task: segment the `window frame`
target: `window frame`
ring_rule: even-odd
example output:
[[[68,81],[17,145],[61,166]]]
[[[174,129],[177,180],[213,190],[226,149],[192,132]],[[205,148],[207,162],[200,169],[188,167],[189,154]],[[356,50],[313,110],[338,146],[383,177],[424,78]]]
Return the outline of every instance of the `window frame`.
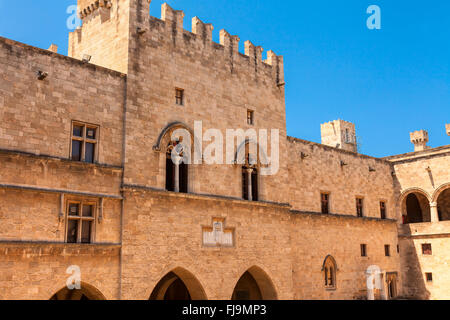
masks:
[[[69,160],[77,162],[92,163],[94,164],[98,163],[99,155],[100,130],[100,127],[101,126],[76,120],[72,120],[71,125],[70,141],[70,145]],[[78,141],[82,143],[81,150],[80,160],[73,160],[73,141]],[[94,144],[94,151],[93,162],[85,162],[86,156],[86,144],[88,143]],[[87,138],[87,132],[88,128],[96,130],[96,134],[95,139],[91,139]],[[76,136],[74,134],[74,127],[77,126],[82,127],[82,137]]]
[[[432,254],[432,244],[430,243],[422,243],[421,245],[422,255],[427,256],[431,256]],[[429,246],[429,249],[425,249],[425,246]]]
[[[329,256],[327,256],[324,262],[322,270],[322,276],[324,276],[324,280],[325,280],[324,286],[327,291],[333,291],[337,289],[337,266],[333,257]]]
[[[254,126],[255,124],[255,111],[251,109],[247,109],[247,113],[246,115],[247,121],[247,125]]]
[[[355,199],[356,205],[356,213],[357,217],[361,217],[360,218],[364,217],[364,197],[360,196],[357,196]],[[361,201],[361,205],[359,207],[359,201]],[[361,213],[359,213],[359,208],[361,209]]]
[[[185,90],[181,88],[177,87],[175,87],[175,104],[178,106],[185,106]],[[181,93],[181,96],[179,97],[178,93]],[[180,104],[179,102],[180,100]]]
[[[389,244],[386,244],[384,245],[385,257],[391,257],[391,253],[390,246]]]
[[[379,204],[380,208],[380,217],[382,220],[386,220],[387,218],[387,201],[383,200],[380,200]],[[384,209],[384,213],[383,211]]]
[[[331,212],[331,208],[330,201],[331,193],[326,191],[321,191],[320,194],[320,204],[321,204],[320,208],[320,212],[323,214],[330,214]],[[324,212],[324,202],[323,196],[327,195],[326,203],[327,205],[326,210],[328,212]]]
[[[361,256],[362,257],[368,257],[367,250],[367,244],[360,244]]]
[[[65,233],[64,242],[67,244],[91,244],[95,243],[96,233],[97,212],[99,207],[98,200],[82,198],[71,197],[66,200],[65,221]],[[78,221],[77,234],[77,242],[68,242],[69,222],[70,220],[74,220]],[[90,241],[87,243],[82,242],[82,227],[83,221],[91,221]],[[79,208],[79,216],[71,216],[69,213],[71,204],[78,204]],[[83,217],[83,206],[92,206],[92,217]]]

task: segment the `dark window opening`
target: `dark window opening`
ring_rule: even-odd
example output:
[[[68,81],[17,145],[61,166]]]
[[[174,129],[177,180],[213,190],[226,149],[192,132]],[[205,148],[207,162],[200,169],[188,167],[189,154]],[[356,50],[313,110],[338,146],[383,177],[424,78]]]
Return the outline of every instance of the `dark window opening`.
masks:
[[[389,257],[390,255],[390,245],[385,245],[385,256]]]
[[[98,128],[91,125],[78,123],[72,123],[72,133],[71,142],[70,159],[74,161],[82,161],[90,163],[94,163],[96,160],[96,153],[98,141],[97,142],[98,134]]]
[[[366,244],[362,244],[360,245],[361,249],[361,256],[363,257],[367,257],[367,246]]]
[[[381,219],[386,219],[386,203],[382,201],[380,203],[380,211]]]
[[[422,254],[425,255],[432,255],[432,245],[430,244],[422,244]]]
[[[178,105],[184,105],[184,90],[182,89],[178,89],[178,87],[175,91],[176,103]]]
[[[356,198],[356,206],[357,216],[359,217],[363,217],[363,199],[361,198]]]
[[[329,194],[323,193],[321,195],[321,210],[322,214],[328,214],[329,212]]]
[[[431,273],[427,273],[425,274],[426,276],[426,281],[428,282],[432,282],[433,280],[433,274]]]

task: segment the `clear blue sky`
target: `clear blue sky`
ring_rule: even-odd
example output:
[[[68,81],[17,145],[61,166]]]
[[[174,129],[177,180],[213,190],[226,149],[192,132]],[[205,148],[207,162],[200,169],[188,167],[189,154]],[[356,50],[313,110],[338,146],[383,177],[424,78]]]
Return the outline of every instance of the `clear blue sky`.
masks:
[[[284,56],[286,85],[287,126],[289,135],[320,143],[320,123],[339,118],[355,122],[363,153],[375,156],[384,156],[412,151],[413,147],[409,141],[409,131],[424,129],[429,131],[430,143],[433,147],[450,144],[450,137],[445,135],[444,124],[450,122],[450,0],[423,1],[415,0],[289,0],[285,1],[253,0],[174,0],[167,2],[176,9],[182,9],[185,13],[185,28],[189,30],[191,18],[197,16],[204,21],[214,25],[214,40],[218,42],[220,28],[224,28],[231,33],[241,37],[241,51],[245,40],[250,40],[255,44]],[[61,53],[67,54],[68,31],[66,25],[68,5],[75,4],[76,0],[28,0],[14,1],[0,0],[0,36],[9,38],[46,49],[53,43],[58,45]],[[366,27],[367,7],[375,3],[381,8],[382,30],[370,30]],[[163,1],[153,0],[151,6],[151,15],[160,17],[160,6]]]

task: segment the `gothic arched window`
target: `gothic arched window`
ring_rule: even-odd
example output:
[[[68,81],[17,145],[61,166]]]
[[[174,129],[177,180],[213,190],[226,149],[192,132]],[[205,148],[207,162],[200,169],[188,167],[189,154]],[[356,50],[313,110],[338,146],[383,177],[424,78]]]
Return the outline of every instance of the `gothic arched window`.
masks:
[[[166,190],[174,192],[188,193],[188,165],[184,163],[183,154],[183,150],[182,146],[179,141],[171,141],[168,145],[166,152]],[[175,150],[175,152],[171,152]]]
[[[246,156],[245,163],[242,168],[242,179],[243,195],[243,199],[251,201],[259,201],[258,178],[258,166],[257,159],[250,154],[246,151]]]
[[[336,263],[333,257],[331,256],[327,256],[323,264],[323,268],[322,269],[324,277],[324,284],[326,289],[336,289],[336,274],[337,268]]]

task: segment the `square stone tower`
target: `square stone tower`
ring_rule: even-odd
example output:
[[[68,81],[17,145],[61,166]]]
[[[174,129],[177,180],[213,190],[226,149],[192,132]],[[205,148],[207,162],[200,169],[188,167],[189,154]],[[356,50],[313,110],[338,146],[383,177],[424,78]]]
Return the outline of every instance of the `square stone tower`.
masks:
[[[450,137],[450,124],[446,124],[446,131],[447,135],[449,135]]]
[[[415,131],[410,133],[410,141],[414,144],[415,148],[414,147],[414,152],[426,150],[431,148],[427,145],[428,141],[429,141],[428,132],[424,130],[418,130],[420,131]]]
[[[327,123],[321,124],[321,138],[322,144],[341,149],[357,153],[357,141],[356,137],[355,126],[353,123],[342,120],[335,120]]]

